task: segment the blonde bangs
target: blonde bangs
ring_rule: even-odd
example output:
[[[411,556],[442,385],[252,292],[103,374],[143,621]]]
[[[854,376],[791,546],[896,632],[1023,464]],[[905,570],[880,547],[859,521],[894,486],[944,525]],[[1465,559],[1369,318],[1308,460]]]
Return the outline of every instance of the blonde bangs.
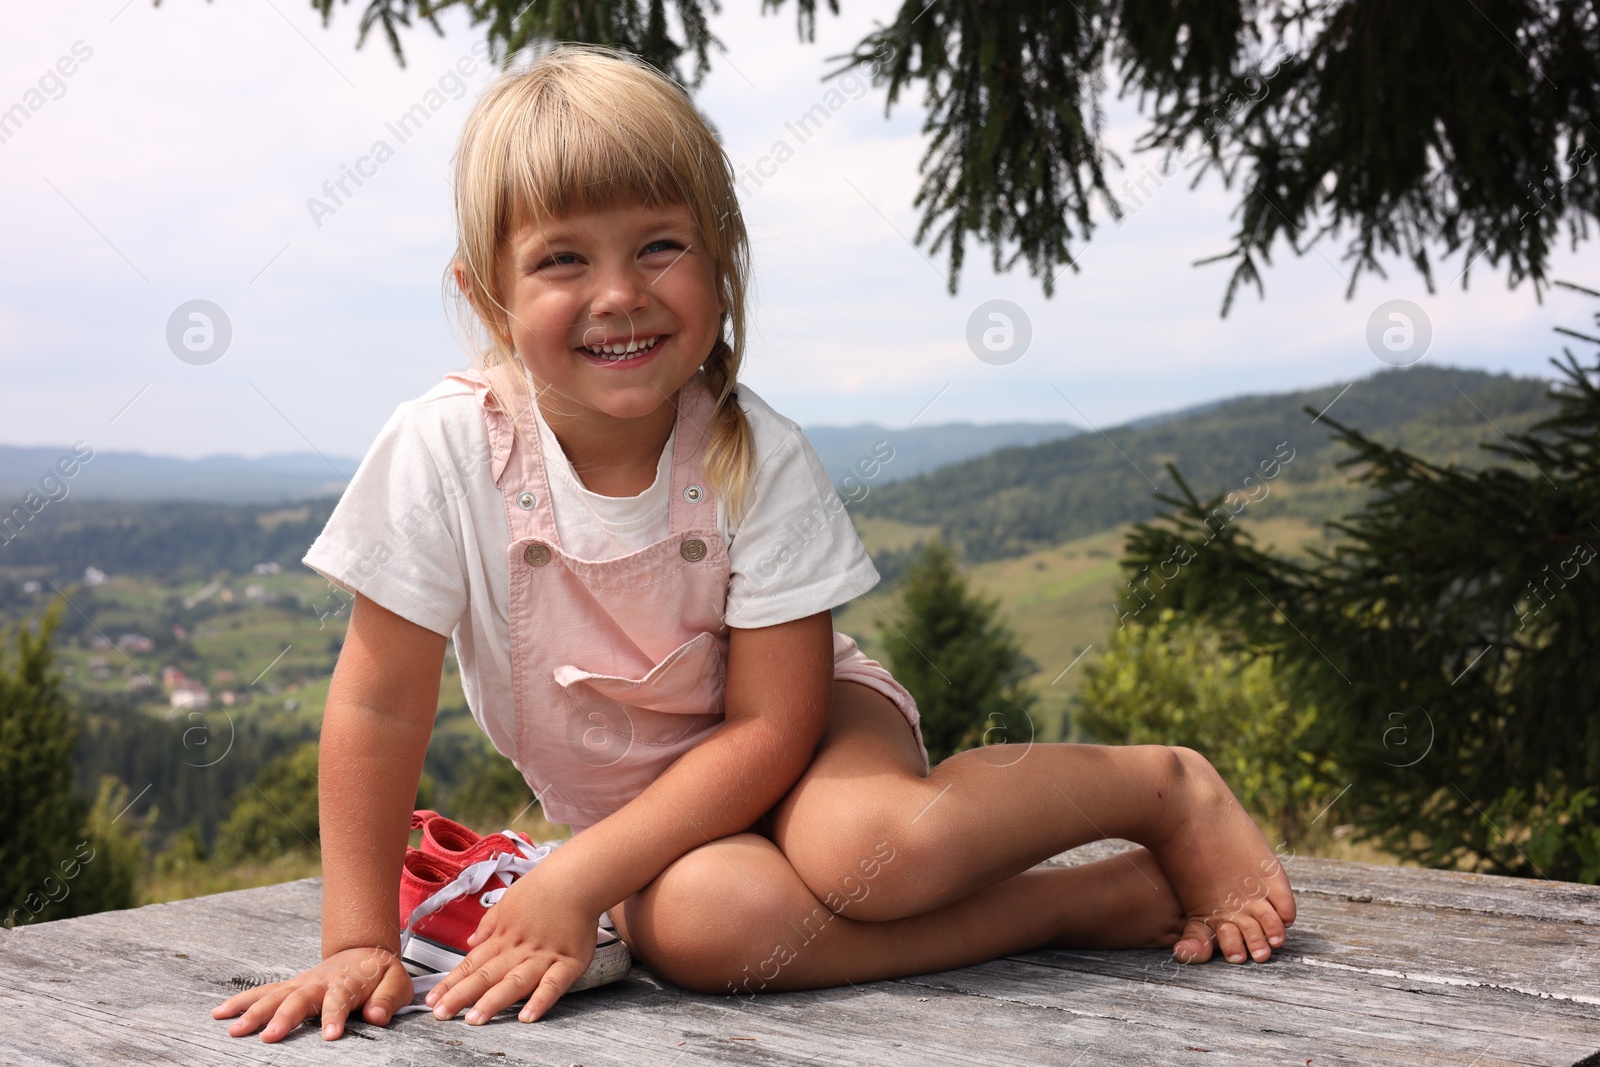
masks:
[[[559,96],[550,86],[535,86],[530,106],[511,122],[504,143],[502,208],[511,213],[498,220],[510,228],[526,220],[516,217],[531,209],[540,217],[551,218],[636,204],[659,207],[694,201],[693,189],[704,186],[704,177],[674,158],[678,145],[688,143],[682,131],[662,124],[660,115],[648,122],[588,93],[572,92],[587,87],[580,83],[562,86]]]

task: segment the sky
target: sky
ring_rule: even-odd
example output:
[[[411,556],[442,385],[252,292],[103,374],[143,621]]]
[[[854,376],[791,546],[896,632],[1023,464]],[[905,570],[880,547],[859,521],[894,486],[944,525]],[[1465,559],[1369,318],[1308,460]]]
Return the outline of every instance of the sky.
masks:
[[[80,0],[15,8],[0,46],[0,111],[37,104],[20,127],[0,127],[0,201],[6,205],[0,274],[0,445],[88,445],[186,457],[316,451],[359,457],[395,407],[467,363],[441,285],[453,238],[449,163],[462,122],[489,76],[481,35],[458,9],[442,17],[443,39],[424,24],[402,32],[408,66],[400,68],[379,31],[355,49],[361,4],[336,4],[327,28],[306,0]],[[1436,295],[1403,263],[1344,298],[1349,269],[1330,242],[1300,258],[1282,247],[1265,275],[1266,300],[1244,290],[1227,320],[1218,315],[1229,266],[1191,264],[1228,247],[1236,196],[1211,177],[1191,191],[1186,174],[1168,180],[1117,226],[1101,207],[1078,274],[1063,273],[1051,299],[1023,265],[995,275],[985,247],[970,245],[957,296],[946,293],[946,256],[914,245],[924,112],[919,91],[902,97],[886,119],[883,90],[857,81],[820,130],[801,145],[785,127],[825,97],[824,73],[895,5],[845,0],[841,17],[819,11],[815,43],[798,42],[792,5],[763,18],[757,0],[727,0],[710,24],[724,44],[696,100],[719,129],[735,169],[756,165],[783,137],[796,151],[742,199],[754,247],[753,328],[742,381],[801,425],[1032,421],[1111,427],[1132,418],[1241,394],[1281,391],[1357,378],[1384,368],[1368,344],[1369,321],[1388,300],[1413,301],[1432,327],[1426,362],[1550,377],[1558,323],[1579,328],[1593,311],[1587,298],[1555,289],[1541,302],[1485,263],[1474,266],[1469,291],[1449,282],[1464,266],[1459,253],[1442,261]],[[983,305],[995,299],[1015,304],[1032,337],[1021,357],[978,359],[968,334],[995,325]],[[1160,162],[1130,149],[1143,126],[1133,100],[1111,95],[1105,141],[1124,161],[1113,187]],[[330,212],[324,189],[382,139],[395,151]],[[231,335],[218,359],[220,332],[182,342],[191,301],[216,306]],[[1593,286],[1594,249],[1559,246],[1550,275]],[[435,90],[446,102],[402,144],[386,127]]]

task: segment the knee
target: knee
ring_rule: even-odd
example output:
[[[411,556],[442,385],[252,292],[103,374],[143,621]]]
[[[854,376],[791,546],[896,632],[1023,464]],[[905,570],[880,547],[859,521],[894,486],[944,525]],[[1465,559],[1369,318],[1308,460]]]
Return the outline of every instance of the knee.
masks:
[[[1162,769],[1170,781],[1176,782],[1188,776],[1197,774],[1208,777],[1216,773],[1213,765],[1206,755],[1193,749],[1181,746],[1160,746],[1162,754],[1165,758]]]
[[[710,994],[744,992],[741,984],[757,974],[774,947],[766,943],[777,929],[787,929],[788,917],[782,912],[788,896],[762,890],[769,880],[760,876],[763,858],[757,854],[762,848],[775,850],[769,841],[742,833],[689,851],[624,905],[626,933],[631,950],[654,973],[683,988]],[[758,991],[764,982],[757,980],[750,991]]]

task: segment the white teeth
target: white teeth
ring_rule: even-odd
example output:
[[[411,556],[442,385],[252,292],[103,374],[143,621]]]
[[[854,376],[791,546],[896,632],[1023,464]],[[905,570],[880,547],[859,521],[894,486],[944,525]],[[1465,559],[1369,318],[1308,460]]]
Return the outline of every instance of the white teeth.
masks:
[[[601,346],[584,346],[586,350],[597,356],[621,358],[627,355],[652,347],[659,337],[648,338],[636,339],[626,343],[618,343]]]

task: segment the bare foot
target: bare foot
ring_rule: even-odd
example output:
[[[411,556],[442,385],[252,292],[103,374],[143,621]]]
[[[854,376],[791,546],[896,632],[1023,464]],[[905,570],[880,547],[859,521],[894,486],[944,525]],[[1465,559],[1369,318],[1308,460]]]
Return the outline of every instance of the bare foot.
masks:
[[[1174,946],[1185,928],[1184,910],[1153,855],[1146,848],[1137,848],[1109,858],[1058,872],[1064,884],[1059,898],[1063,901],[1062,932],[1046,946],[1060,948],[1166,948]]]
[[[1296,908],[1290,884],[1275,853],[1209,762],[1199,754],[1186,748],[1173,748],[1178,758],[1168,797],[1173,811],[1159,835],[1147,843],[1183,906],[1185,921],[1181,939],[1173,946],[1175,959],[1187,963],[1206,962],[1217,946],[1229,962],[1266,961],[1286,940],[1286,927],[1294,922]]]

